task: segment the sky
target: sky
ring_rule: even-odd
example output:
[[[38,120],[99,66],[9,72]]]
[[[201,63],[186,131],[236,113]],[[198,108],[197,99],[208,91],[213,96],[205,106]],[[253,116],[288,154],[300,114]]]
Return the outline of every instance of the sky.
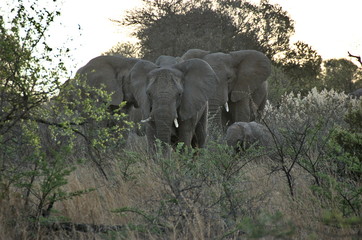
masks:
[[[66,46],[70,48],[74,60],[70,66],[71,74],[90,60],[95,57],[108,50],[119,42],[134,41],[130,35],[131,30],[128,30],[110,21],[110,19],[120,19],[125,15],[125,11],[141,6],[142,0],[104,0],[100,1],[78,0],[62,0],[61,9],[61,16],[57,18],[50,30],[50,35],[49,39],[50,43],[56,46]],[[362,0],[270,0],[271,3],[281,5],[295,22],[295,34],[292,38],[292,41],[302,41],[310,45],[321,55],[323,59],[338,58],[348,58],[348,51],[356,55],[362,55],[362,30],[361,26],[362,8]]]

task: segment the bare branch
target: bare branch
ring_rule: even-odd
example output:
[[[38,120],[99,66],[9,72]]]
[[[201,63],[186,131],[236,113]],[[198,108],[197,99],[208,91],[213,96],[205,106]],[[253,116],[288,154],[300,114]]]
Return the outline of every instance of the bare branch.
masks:
[[[357,60],[361,65],[362,67],[362,61],[361,56],[353,55],[348,51],[348,55],[349,57],[353,57],[357,59]]]

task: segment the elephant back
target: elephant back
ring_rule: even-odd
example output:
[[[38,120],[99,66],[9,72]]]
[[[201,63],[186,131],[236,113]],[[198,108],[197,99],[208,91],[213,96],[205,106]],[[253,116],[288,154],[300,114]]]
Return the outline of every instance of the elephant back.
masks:
[[[155,62],[156,65],[163,67],[171,66],[179,63],[183,61],[183,59],[179,57],[175,57],[166,55],[162,55],[158,57]]]
[[[209,51],[198,49],[190,49],[186,52],[185,52],[181,58],[183,60],[188,60],[193,58],[197,58],[202,59],[208,54],[211,52]]]

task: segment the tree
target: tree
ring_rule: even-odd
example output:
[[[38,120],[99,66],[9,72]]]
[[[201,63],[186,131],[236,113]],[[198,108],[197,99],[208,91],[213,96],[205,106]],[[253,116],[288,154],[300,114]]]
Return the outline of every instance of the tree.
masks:
[[[130,58],[138,58],[140,57],[139,48],[138,44],[133,44],[129,42],[125,42],[123,43],[118,43],[110,49],[102,54],[103,55],[119,55]]]
[[[232,0],[226,1],[194,0],[195,1],[177,0],[153,1],[144,0],[146,7],[136,10],[130,11],[124,19],[116,22],[126,26],[136,26],[137,31],[133,33],[140,41],[141,51],[146,59],[153,60],[162,54],[166,55],[179,56],[189,49],[194,48],[199,48],[211,51],[220,51],[227,52],[235,50],[248,49],[253,49],[261,51],[265,53],[271,58],[277,53],[286,49],[289,43],[289,37],[294,32],[293,21],[288,17],[286,12],[282,10],[280,6],[268,4],[268,1],[262,1],[259,6],[243,1]]]
[[[361,66],[362,66],[362,60],[360,56],[354,55],[349,52],[348,51],[348,56],[351,57],[356,58],[357,62],[358,61]]]
[[[322,85],[321,84],[318,79],[318,75],[319,75],[321,71],[321,67],[322,59],[320,55],[307,44],[298,40],[290,50],[286,52],[285,57],[280,59],[279,62],[286,73],[290,77],[292,86],[292,90],[306,92],[314,87]]]
[[[263,0],[258,4],[254,4],[247,1],[228,0],[230,1],[217,0],[225,14],[231,14],[234,19],[235,25],[238,30],[233,47],[237,50],[242,49],[254,49],[265,53],[270,59],[275,60],[275,55],[276,55],[289,49],[290,36],[294,34],[294,21],[289,17],[287,12],[283,10],[281,6],[277,4],[270,4],[268,0]]]
[[[101,128],[99,123],[106,118],[113,120],[122,118],[121,114],[111,117],[106,104],[98,104],[92,99],[64,99],[60,96],[54,97],[59,89],[59,80],[66,77],[67,72],[63,61],[70,49],[58,47],[53,49],[47,42],[47,30],[56,16],[60,15],[55,0],[49,1],[44,8],[32,0],[21,0],[14,2],[7,19],[0,17],[0,194],[0,202],[5,206],[17,202],[12,210],[4,213],[5,208],[0,208],[0,216],[5,216],[0,220],[1,230],[5,226],[17,225],[16,232],[21,228],[23,238],[39,238],[41,223],[50,223],[58,218],[48,218],[55,202],[65,200],[89,191],[83,189],[73,192],[64,191],[63,186],[67,184],[67,178],[81,159],[96,159],[95,163],[101,168],[102,154],[107,146],[121,142],[120,126],[108,126]],[[92,89],[106,99],[110,99],[109,95],[104,94],[104,89]],[[94,128],[90,123],[85,127],[86,121],[93,122]],[[8,238],[13,239],[19,238],[18,234]],[[90,151],[97,148],[97,156],[93,156],[95,151]],[[85,113],[89,115],[89,120],[84,118]],[[80,95],[79,88],[73,91]],[[118,145],[113,149],[120,149]],[[29,236],[25,236],[29,229]]]
[[[157,5],[158,2],[149,2],[152,6],[153,11],[158,13],[151,16],[147,16],[148,9],[142,9],[130,16],[125,20],[127,25],[131,25],[140,24],[139,29],[135,34],[138,39],[140,39],[141,51],[144,56],[144,58],[154,60],[160,55],[180,56],[190,48],[194,48],[209,49],[215,51],[224,49],[231,50],[229,43],[236,33],[236,29],[233,25],[231,18],[212,9],[208,6],[198,7],[195,4],[191,9],[186,8],[187,4],[181,1],[177,1],[180,3],[172,7],[166,2],[162,5]]]
[[[344,91],[347,93],[352,92],[355,88],[354,82],[358,67],[352,62],[346,59],[328,59],[330,60],[324,61],[325,73],[323,77],[323,82],[324,86],[328,89],[332,89],[340,91]]]
[[[32,110],[46,101],[50,95],[54,93],[59,85],[59,79],[66,70],[62,61],[51,57],[56,55],[60,56],[69,49],[62,49],[57,53],[46,43],[45,34],[50,24],[56,16],[60,15],[60,11],[49,11],[44,8],[38,8],[37,3],[32,3],[28,9],[22,1],[18,1],[18,5],[10,11],[16,15],[8,23],[11,27],[7,29],[5,20],[0,16],[0,121],[0,135],[4,134],[17,124],[21,119],[25,119],[30,117]],[[59,63],[54,69],[49,69],[50,63]]]

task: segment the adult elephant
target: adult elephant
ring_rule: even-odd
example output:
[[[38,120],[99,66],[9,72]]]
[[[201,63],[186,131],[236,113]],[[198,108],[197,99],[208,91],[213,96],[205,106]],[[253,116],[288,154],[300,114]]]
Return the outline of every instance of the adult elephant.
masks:
[[[165,67],[161,67],[151,62],[143,60],[135,64],[130,73],[130,82],[132,92],[138,104],[142,110],[144,118],[143,122],[147,122],[146,128],[146,132],[151,149],[154,145],[155,139],[159,139],[163,142],[172,145],[180,142],[184,142],[186,146],[203,147],[205,143],[207,134],[207,121],[208,107],[207,102],[210,96],[212,96],[218,83],[218,78],[210,66],[205,61],[198,59],[193,59]]]
[[[118,56],[99,56],[92,59],[84,66],[79,69],[76,74],[76,77],[67,81],[61,89],[61,93],[65,86],[72,85],[83,90],[84,90],[84,82],[90,87],[99,88],[104,87],[104,90],[111,96],[110,103],[110,109],[113,110],[118,109],[120,104],[124,101],[128,101],[124,109],[129,110],[132,106],[136,104],[132,96],[125,87],[127,78],[131,69],[140,59],[129,58]]]
[[[128,120],[138,124],[142,119],[137,103],[130,92],[128,87],[129,75],[131,68],[141,59],[132,58],[128,58],[120,56],[99,56],[92,59],[85,65],[76,72],[76,76],[72,79],[69,79],[60,89],[60,95],[67,101],[76,102],[76,108],[87,119],[89,114],[83,112],[84,108],[82,99],[93,98],[93,104],[103,104],[107,100],[97,92],[97,89],[103,88],[110,97],[108,104],[111,113],[120,112],[128,115]],[[136,131],[137,135],[144,135],[144,130],[136,125],[133,131]],[[119,124],[119,121],[111,120],[103,122],[108,126],[114,126],[115,124]],[[120,109],[120,104],[126,100],[126,104]],[[73,101],[77,99],[81,101]]]
[[[253,50],[243,50],[226,53],[219,52],[215,53],[199,49],[189,49],[181,58],[184,60],[195,58],[199,58],[205,60],[212,68],[220,80],[224,84],[223,88],[218,90],[218,94],[210,99],[209,103],[210,113],[215,116],[219,124],[223,126],[232,124],[235,122],[249,122],[254,120],[258,117],[256,115],[264,109],[266,103],[268,92],[268,86],[267,79],[271,72],[271,64],[269,59],[261,52]],[[224,100],[222,91],[226,91],[228,107],[222,108],[220,113],[219,109]]]

